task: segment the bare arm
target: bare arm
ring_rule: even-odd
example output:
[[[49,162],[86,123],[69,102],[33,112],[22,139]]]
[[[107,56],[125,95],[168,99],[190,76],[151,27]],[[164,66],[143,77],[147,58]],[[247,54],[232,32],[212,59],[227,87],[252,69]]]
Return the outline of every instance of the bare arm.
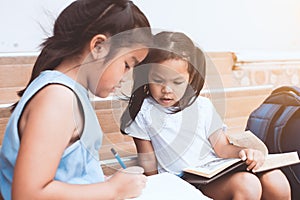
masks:
[[[239,158],[239,153],[243,148],[230,144],[226,136],[222,131],[223,130],[219,130],[215,132],[209,137],[210,142],[213,147],[215,152],[217,155],[218,156],[222,158]]]
[[[241,158],[242,160],[246,160],[246,164],[248,165],[247,169],[250,170],[254,170],[254,171],[260,167],[263,163],[264,161],[264,157],[263,153],[257,150],[253,149],[249,149],[237,146],[230,144],[226,136],[223,132],[219,132],[223,130],[218,130],[209,137],[210,142],[212,145],[216,154],[220,157],[223,158]]]
[[[46,87],[33,97],[26,107],[22,116],[19,127],[21,138],[21,142],[19,152],[16,163],[12,188],[12,195],[13,199],[123,199],[139,195],[145,184],[146,177],[119,172],[106,182],[94,184],[80,185],[70,184],[53,180],[62,155],[65,149],[69,144],[71,139],[76,131],[77,126],[74,121],[74,113],[78,112],[73,92],[65,87],[57,85],[52,85]]]
[[[157,163],[156,158],[151,141],[134,138],[134,141],[137,148],[138,156],[138,160],[140,165],[144,168],[146,176],[147,175],[151,175],[156,174],[158,173],[157,168]]]

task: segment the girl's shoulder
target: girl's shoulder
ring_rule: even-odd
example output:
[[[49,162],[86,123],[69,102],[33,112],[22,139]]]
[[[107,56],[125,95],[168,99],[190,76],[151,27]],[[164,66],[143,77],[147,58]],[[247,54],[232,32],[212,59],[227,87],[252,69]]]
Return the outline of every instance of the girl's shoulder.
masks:
[[[210,99],[206,97],[202,96],[198,96],[196,100],[195,101],[196,104],[201,107],[205,107],[210,106],[208,107],[212,106],[212,103]]]
[[[147,97],[146,99],[145,97],[142,107],[144,107],[146,110],[146,108],[149,109],[153,107],[155,107],[159,105],[152,97]]]
[[[202,96],[198,96],[194,103],[196,105],[194,105],[195,107],[193,108],[198,108],[196,109],[201,110],[202,113],[210,113],[214,112],[215,108],[215,107],[211,99],[207,97]]]
[[[157,103],[150,97],[146,98],[145,98],[141,107],[140,112],[144,113],[152,109]]]

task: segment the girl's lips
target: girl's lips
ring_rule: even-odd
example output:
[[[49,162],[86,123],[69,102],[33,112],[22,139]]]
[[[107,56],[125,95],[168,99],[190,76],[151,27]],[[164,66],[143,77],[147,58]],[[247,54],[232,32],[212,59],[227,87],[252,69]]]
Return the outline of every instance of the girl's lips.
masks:
[[[173,98],[169,97],[162,97],[159,99],[164,100],[173,100]]]
[[[174,100],[170,98],[160,98],[160,100],[162,103],[167,104],[171,102],[172,101]]]

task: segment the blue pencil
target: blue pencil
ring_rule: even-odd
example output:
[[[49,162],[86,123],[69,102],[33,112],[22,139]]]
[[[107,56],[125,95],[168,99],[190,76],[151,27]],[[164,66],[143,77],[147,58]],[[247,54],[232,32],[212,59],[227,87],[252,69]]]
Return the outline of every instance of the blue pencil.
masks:
[[[126,166],[123,161],[122,161],[120,157],[114,148],[111,148],[111,151],[119,163],[124,170],[126,167]]]

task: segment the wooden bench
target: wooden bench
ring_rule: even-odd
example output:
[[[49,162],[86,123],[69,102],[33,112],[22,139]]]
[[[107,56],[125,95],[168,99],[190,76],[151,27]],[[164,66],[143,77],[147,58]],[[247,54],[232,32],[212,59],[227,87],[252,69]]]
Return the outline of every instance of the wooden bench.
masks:
[[[210,98],[228,126],[228,131],[231,132],[243,131],[245,127],[247,119],[251,111],[259,105],[265,97],[269,94],[272,89],[272,85],[254,86],[242,87],[237,84],[234,78],[232,70],[236,62],[236,55],[230,52],[213,52],[208,54],[207,82],[201,94]],[[103,169],[105,174],[109,175],[116,171],[120,167],[110,151],[111,147],[114,147],[128,166],[137,165],[137,156],[135,146],[131,137],[121,134],[119,130],[119,118],[127,103],[111,98],[101,99],[93,98],[92,102],[104,134],[103,139],[103,144],[99,152]],[[5,127],[8,121],[10,114],[8,106],[18,100],[15,91],[22,89],[27,82],[29,78],[33,64],[36,58],[35,54],[25,56],[0,56],[0,145],[1,145],[4,133]]]

